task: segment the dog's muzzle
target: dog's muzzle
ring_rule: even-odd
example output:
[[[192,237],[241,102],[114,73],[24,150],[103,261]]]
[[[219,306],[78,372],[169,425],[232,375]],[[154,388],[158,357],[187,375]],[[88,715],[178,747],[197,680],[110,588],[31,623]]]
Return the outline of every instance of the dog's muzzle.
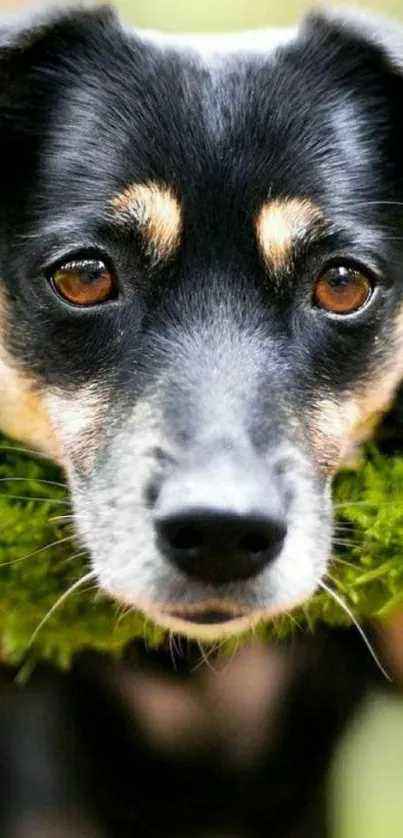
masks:
[[[188,348],[180,370],[176,366],[123,416],[112,407],[105,442],[90,472],[71,471],[77,526],[89,551],[101,588],[170,630],[203,639],[238,633],[273,614],[281,613],[309,598],[316,589],[330,553],[331,513],[327,489],[299,425],[291,398],[287,405],[279,375],[268,380],[268,362],[261,358],[261,342],[241,339],[231,345],[233,352],[223,353],[223,345],[202,363],[199,351],[196,361]]]

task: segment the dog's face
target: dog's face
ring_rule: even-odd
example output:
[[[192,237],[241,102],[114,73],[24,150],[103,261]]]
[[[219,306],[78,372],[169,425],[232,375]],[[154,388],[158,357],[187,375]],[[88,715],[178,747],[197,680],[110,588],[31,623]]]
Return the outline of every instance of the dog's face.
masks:
[[[353,447],[366,436],[390,403],[403,375],[403,185],[401,100],[403,92],[399,71],[374,39],[318,14],[276,48],[212,54],[202,53],[125,31],[107,10],[73,12],[4,37],[0,62],[0,158],[2,162],[0,206],[0,415],[3,428],[58,457],[68,471],[78,531],[89,551],[101,588],[168,627],[201,639],[239,631],[273,613],[285,611],[311,596],[325,572],[331,545],[330,479]]]

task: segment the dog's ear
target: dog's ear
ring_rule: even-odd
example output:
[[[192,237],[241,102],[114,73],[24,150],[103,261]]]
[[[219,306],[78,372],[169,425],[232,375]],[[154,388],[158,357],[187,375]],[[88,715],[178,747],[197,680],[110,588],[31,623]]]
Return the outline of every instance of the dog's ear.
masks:
[[[317,7],[304,17],[301,28],[301,34],[306,36],[308,40],[317,39],[328,44],[331,52],[343,47],[349,47],[352,60],[359,60],[360,51],[366,50],[376,56],[379,62],[378,66],[398,75],[403,75],[403,26],[395,21],[380,14],[347,7],[328,8],[324,7]]]
[[[66,52],[70,46],[85,42],[87,35],[101,39],[118,23],[116,14],[109,5],[101,5],[90,3],[83,3],[77,5],[58,7],[52,6],[39,10],[28,11],[14,15],[0,15],[0,100],[6,98],[10,86],[15,89],[19,79],[32,65],[41,66],[41,56],[53,57]]]
[[[12,17],[0,17],[0,224],[14,223],[10,208],[11,201],[15,204],[15,218],[22,218],[22,203],[35,169],[38,153],[45,141],[44,137],[58,125],[60,135],[73,128],[61,115],[69,92],[77,87],[77,97],[82,114],[82,125],[86,119],[86,101],[84,93],[80,99],[80,82],[85,81],[90,85],[96,69],[104,68],[110,55],[120,55],[126,44],[124,30],[117,16],[108,6],[84,4],[67,7],[63,3],[63,8],[52,8]],[[3,210],[2,201],[8,199],[7,210]]]
[[[83,2],[69,4],[64,4],[62,8],[54,3],[43,6],[39,9],[30,9],[11,14],[1,14],[0,19],[0,49],[2,57],[13,57],[36,45],[51,32],[60,33],[63,29],[86,30],[88,26],[108,24],[117,20],[117,14],[108,3]]]

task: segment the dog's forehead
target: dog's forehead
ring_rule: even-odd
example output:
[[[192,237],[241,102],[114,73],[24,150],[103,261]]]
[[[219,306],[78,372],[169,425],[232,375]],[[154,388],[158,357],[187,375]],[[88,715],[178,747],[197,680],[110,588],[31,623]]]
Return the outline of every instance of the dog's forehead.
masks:
[[[275,160],[286,155],[276,147],[278,138],[282,142],[287,124],[305,120],[307,103],[304,76],[305,49],[297,28],[270,28],[239,33],[194,35],[160,33],[148,30],[126,30],[126,50],[102,54],[102,63],[91,56],[83,59],[83,71],[71,76],[73,83],[67,86],[64,76],[60,75],[53,123],[46,125],[47,142],[42,147],[43,169],[55,185],[54,192],[74,195],[87,185],[97,185],[97,192],[104,202],[133,184],[154,181],[177,187],[182,194],[194,189],[208,191],[208,182],[225,182],[229,192],[236,185],[237,194],[262,180],[262,166],[266,174],[277,165]],[[78,48],[76,66],[81,66],[81,52]],[[308,167],[302,156],[299,171]],[[289,50],[294,51],[294,59],[287,61]],[[264,193],[273,183],[262,183]],[[315,131],[314,121],[306,130]],[[87,200],[87,189],[81,194]]]
[[[260,156],[254,149],[266,132],[267,104],[270,98],[270,76],[277,64],[276,52],[297,38],[298,29],[290,28],[270,28],[227,34],[172,34],[140,29],[125,30],[128,48],[121,53],[106,55],[103,65],[96,61],[68,88],[61,76],[54,122],[46,131],[48,141],[43,146],[42,169],[53,184],[52,191],[61,212],[67,211],[70,195],[77,209],[83,203],[101,207],[136,183],[156,182],[169,187],[178,187],[180,195],[201,187],[206,191],[209,175],[213,181],[221,172],[225,181],[229,169],[240,176],[241,157],[245,157],[245,182],[254,180],[254,167],[259,166]],[[62,192],[64,196],[62,208],[58,197]],[[100,141],[93,143],[95,133]]]
[[[31,218],[38,214],[59,231],[59,216],[65,225],[73,205],[76,228],[79,215],[93,224],[103,223],[112,203],[126,206],[135,186],[151,185],[147,201],[134,201],[142,228],[158,198],[158,247],[166,252],[168,239],[178,241],[181,228],[210,229],[215,218],[214,236],[224,223],[234,236],[233,220],[241,227],[246,213],[255,215],[269,197],[305,197],[316,205],[335,202],[332,185],[337,181],[337,205],[349,198],[357,179],[362,194],[364,167],[368,194],[373,197],[376,158],[382,135],[372,130],[367,111],[367,100],[372,93],[370,73],[368,96],[363,87],[368,79],[349,58],[351,50],[343,46],[343,61],[333,49],[333,41],[300,25],[224,34],[173,34],[137,29],[112,30],[109,40],[78,44],[75,59],[61,62],[51,99],[53,119],[44,105],[44,140],[39,150],[40,168],[47,180],[48,189],[32,195]],[[160,236],[160,220],[164,214],[164,236]]]
[[[231,112],[236,115],[237,103],[245,110],[249,104],[253,108],[253,93],[265,78],[268,91],[270,74],[277,65],[277,57],[280,50],[298,40],[299,28],[272,28],[226,33],[166,33],[154,30],[138,29],[127,32],[134,46],[143,57],[143,63],[136,63],[136,72],[140,69],[145,85],[149,82],[157,94],[161,89],[168,98],[172,96],[171,104],[180,106],[186,101],[187,113],[198,117],[199,127],[206,122],[202,115],[213,117],[213,111],[223,111],[223,102],[231,96]],[[181,116],[186,119],[186,110],[182,107]],[[158,112],[157,119],[162,116]]]

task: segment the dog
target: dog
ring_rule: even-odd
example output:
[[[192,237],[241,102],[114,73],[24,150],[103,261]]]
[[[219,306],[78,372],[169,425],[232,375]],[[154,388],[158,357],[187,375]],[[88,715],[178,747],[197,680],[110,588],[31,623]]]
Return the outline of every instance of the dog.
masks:
[[[175,634],[200,642],[214,642],[238,635],[306,601],[324,582],[332,552],[331,482],[335,474],[373,432],[393,405],[403,378],[403,185],[401,95],[403,83],[403,34],[393,23],[346,10],[314,10],[296,28],[223,36],[172,36],[126,29],[110,8],[83,6],[32,13],[0,25],[0,158],[3,163],[0,202],[0,428],[60,463],[69,481],[77,533],[90,556],[92,576],[103,591]]]
[[[235,635],[310,598],[324,577],[331,552],[332,520],[330,486],[333,475],[389,408],[403,376],[403,313],[401,293],[401,133],[398,35],[355,18],[333,12],[312,12],[296,30],[244,38],[208,39],[186,47],[180,40],[127,31],[109,8],[63,10],[2,29],[1,57],[0,154],[4,163],[1,199],[1,427],[59,460],[68,475],[79,536],[90,553],[94,576],[102,589],[174,633],[205,641]]]

